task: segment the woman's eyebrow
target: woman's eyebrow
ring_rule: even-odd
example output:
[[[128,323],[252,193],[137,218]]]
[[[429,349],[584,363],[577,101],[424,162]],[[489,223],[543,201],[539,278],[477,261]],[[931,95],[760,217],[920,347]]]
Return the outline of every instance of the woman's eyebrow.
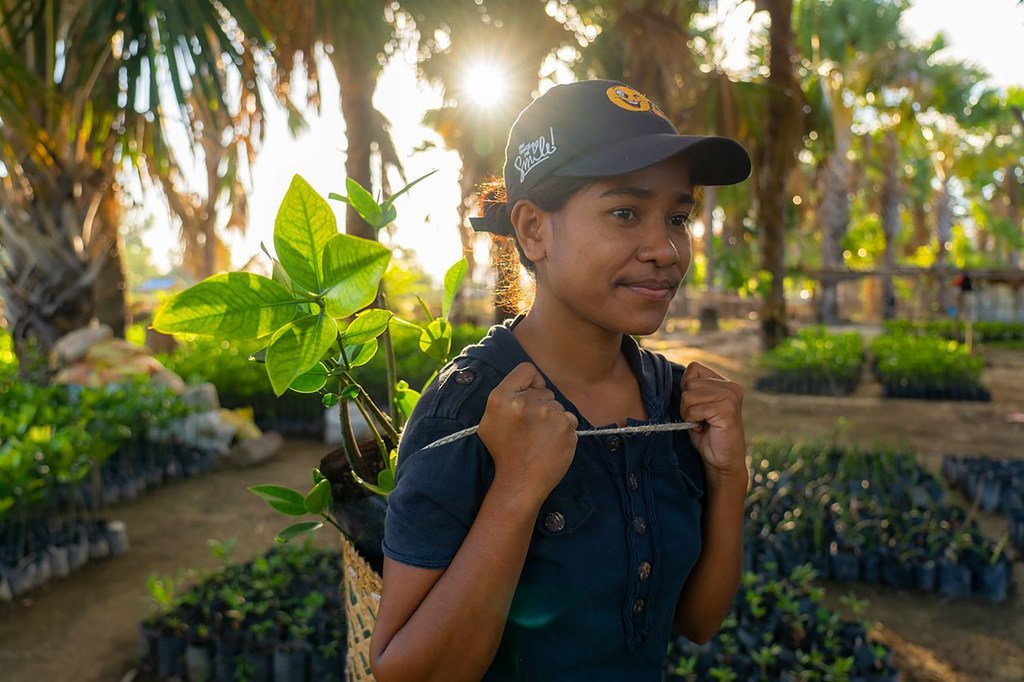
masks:
[[[599,195],[599,198],[614,196],[627,196],[639,198],[647,198],[654,194],[653,190],[646,188],[634,186],[618,186],[605,191]],[[681,192],[677,199],[677,204],[695,204],[695,198],[690,192]]]

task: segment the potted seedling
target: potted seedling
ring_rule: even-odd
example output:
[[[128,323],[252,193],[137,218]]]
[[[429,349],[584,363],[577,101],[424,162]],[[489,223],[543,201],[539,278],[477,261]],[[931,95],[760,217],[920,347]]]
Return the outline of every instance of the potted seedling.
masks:
[[[468,266],[463,258],[446,273],[442,308],[438,316],[420,299],[428,321],[423,326],[400,318],[391,311],[379,286],[392,256],[388,248],[379,242],[340,233],[331,207],[299,176],[295,176],[278,212],[273,234],[277,258],[271,257],[272,279],[245,271],[217,274],[169,298],[156,313],[152,327],[164,333],[191,333],[251,344],[264,366],[277,397],[288,391],[319,394],[325,407],[339,406],[342,447],[313,474],[313,488],[305,494],[276,485],[255,486],[252,491],[267,500],[277,511],[293,517],[313,516],[315,520],[294,523],[276,536],[282,543],[330,523],[356,544],[379,569],[379,536],[365,540],[367,525],[381,532],[387,494],[393,489],[397,448],[402,428],[420,394],[398,380],[391,341],[391,328],[402,325],[420,333],[420,350],[443,365],[450,355],[452,327],[448,319],[455,294]],[[330,197],[351,204],[367,223],[379,231],[396,219],[395,199],[422,179],[418,179],[380,203],[356,182],[348,178],[346,196],[331,193]],[[389,405],[378,407],[351,371],[369,362],[381,348],[385,352]],[[353,428],[350,404],[366,424],[370,437],[360,444]],[[331,466],[340,456],[347,466]],[[336,506],[333,493],[342,495]]]

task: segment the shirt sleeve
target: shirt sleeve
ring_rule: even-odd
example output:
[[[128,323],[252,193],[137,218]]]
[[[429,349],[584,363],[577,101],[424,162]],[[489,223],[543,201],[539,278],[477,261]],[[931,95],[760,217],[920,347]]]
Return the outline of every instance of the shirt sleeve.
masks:
[[[435,448],[423,449],[431,442],[465,428],[464,424],[454,419],[432,416],[412,420],[407,424],[399,446],[395,488],[389,495],[382,550],[385,555],[400,563],[423,568],[446,568],[454,557],[472,526],[486,493],[489,453],[475,434]]]

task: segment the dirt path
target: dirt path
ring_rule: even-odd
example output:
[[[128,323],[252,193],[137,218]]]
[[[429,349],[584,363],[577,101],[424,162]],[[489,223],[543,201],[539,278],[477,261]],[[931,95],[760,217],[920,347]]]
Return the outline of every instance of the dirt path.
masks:
[[[752,390],[758,371],[753,362],[759,351],[756,329],[750,328],[703,335],[667,335],[644,345],[659,350],[676,362],[699,361],[740,382],[745,387],[744,422],[748,437],[838,438],[864,446],[900,447],[918,453],[919,461],[938,474],[943,454],[1024,458],[1024,424],[1007,421],[1009,414],[1024,411],[1024,351],[981,349],[986,361],[982,382],[994,394],[992,403],[948,402],[882,399],[881,388],[866,375],[855,395],[843,398],[767,394]],[[854,585],[826,582],[826,602],[834,609],[843,610],[838,599],[849,591],[869,602],[865,617],[874,623],[882,640],[894,647],[906,680],[951,681],[965,680],[1021,682],[1024,675],[1024,563],[1015,562],[1016,592],[1005,603],[996,605],[973,599],[945,601],[933,596],[903,592],[881,586]],[[984,531],[993,539],[1007,531],[1006,516],[979,514]]]
[[[230,561],[245,561],[273,546],[273,535],[288,523],[245,487],[269,482],[299,488],[311,485],[310,470],[330,448],[320,443],[289,442],[273,461],[244,471],[222,470],[197,479],[179,481],[112,509],[107,518],[125,521],[132,549],[127,555],[86,565],[82,570],[49,584],[18,601],[0,605],[0,679],[12,682],[116,682],[133,664],[139,622],[151,611],[146,579],[151,573],[177,577],[184,567],[200,570],[220,565],[206,542],[211,539],[223,542],[237,539],[237,548]],[[332,536],[322,533],[317,543],[329,544]]]

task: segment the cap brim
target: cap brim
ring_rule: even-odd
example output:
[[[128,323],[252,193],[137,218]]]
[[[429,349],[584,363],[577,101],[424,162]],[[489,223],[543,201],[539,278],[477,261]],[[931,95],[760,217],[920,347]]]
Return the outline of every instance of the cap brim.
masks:
[[[745,148],[733,139],[719,136],[690,136],[667,133],[640,136],[619,141],[585,156],[571,161],[554,171],[554,175],[576,177],[605,177],[627,173],[642,169],[678,154],[683,155],[691,161],[692,176],[690,181],[695,185],[729,185],[741,182],[749,177],[751,170],[751,159]]]

